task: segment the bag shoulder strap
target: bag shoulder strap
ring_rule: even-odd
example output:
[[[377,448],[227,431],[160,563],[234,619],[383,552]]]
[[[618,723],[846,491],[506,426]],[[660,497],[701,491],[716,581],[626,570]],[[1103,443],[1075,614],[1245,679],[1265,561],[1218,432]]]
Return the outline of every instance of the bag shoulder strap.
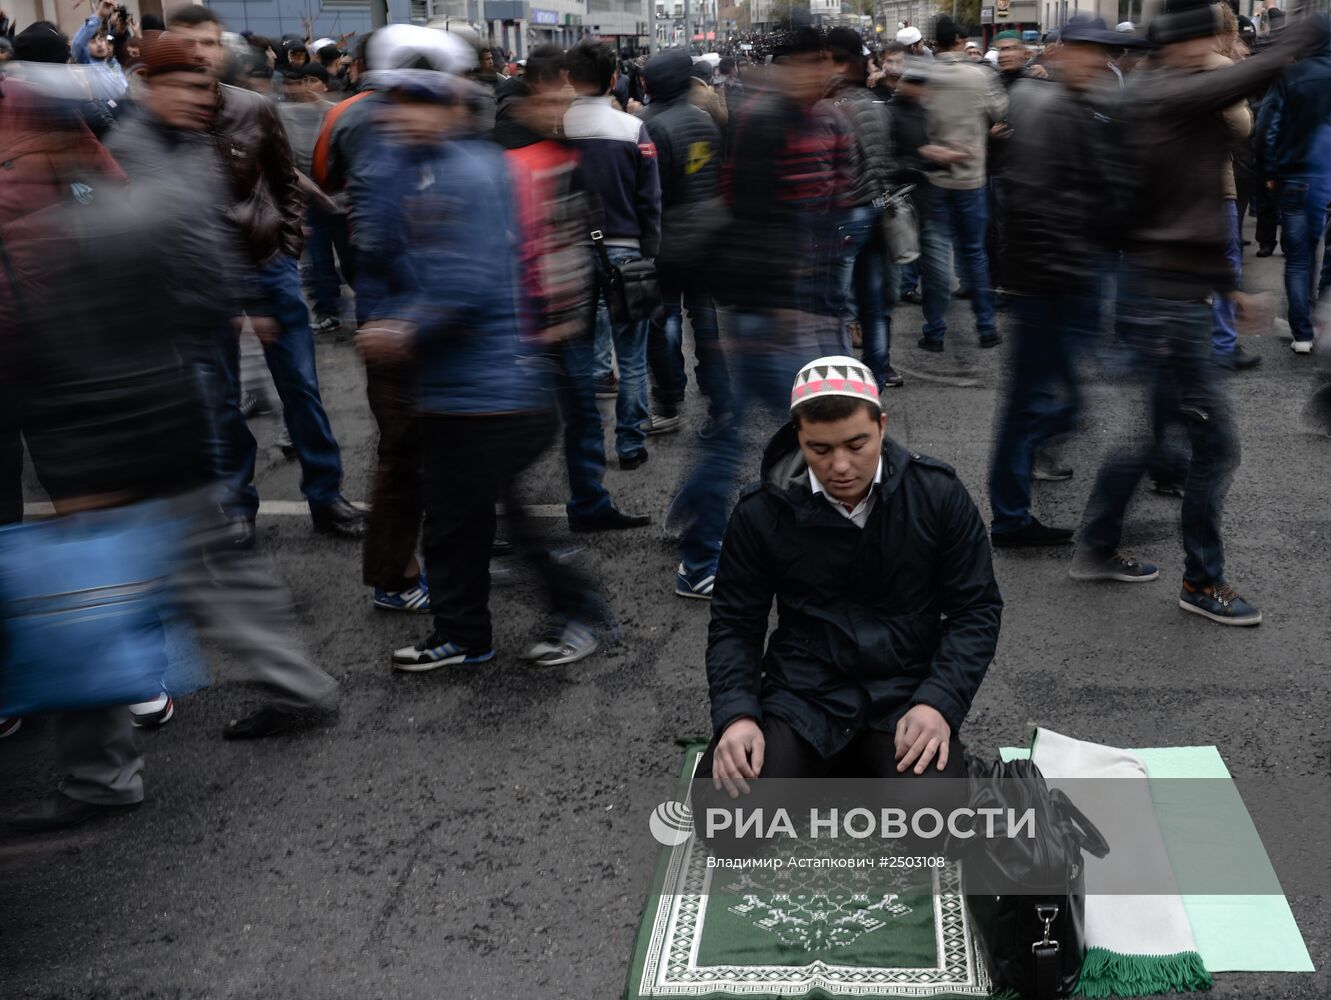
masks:
[[[608,274],[612,274],[615,269],[605,248],[603,232],[599,229],[595,229],[590,232],[590,238],[600,261]]]
[[[1052,925],[1059,912],[1059,907],[1053,904],[1037,903],[1035,907],[1035,915],[1043,924],[1043,938],[1031,944],[1034,963],[1034,990],[1031,1000],[1055,1000],[1059,995],[1060,973],[1060,963],[1059,959],[1060,941],[1051,938]]]

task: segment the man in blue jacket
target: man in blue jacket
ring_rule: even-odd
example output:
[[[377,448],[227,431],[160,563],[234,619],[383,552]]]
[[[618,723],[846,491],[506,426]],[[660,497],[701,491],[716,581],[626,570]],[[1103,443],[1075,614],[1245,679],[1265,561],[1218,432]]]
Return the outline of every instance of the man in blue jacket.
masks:
[[[418,361],[421,386],[425,569],[428,575],[435,629],[427,639],[393,653],[393,669],[416,672],[493,660],[489,562],[496,526],[495,504],[502,500],[515,544],[544,582],[554,623],[549,636],[530,648],[525,657],[543,665],[569,664],[594,652],[599,643],[587,620],[604,606],[577,570],[552,560],[514,491],[517,478],[551,444],[557,427],[542,380],[524,358],[529,352],[522,336],[527,309],[520,278],[520,237],[514,189],[502,149],[468,137],[467,84],[448,69],[466,67],[454,36],[417,26],[393,25],[376,36],[383,56],[369,75],[371,85],[384,92],[382,146],[364,215],[387,262],[386,291],[355,338],[358,350],[369,363]]]
[[[1314,270],[1317,246],[1326,228],[1326,209],[1331,197],[1331,46],[1289,67],[1270,90],[1259,114],[1259,153],[1268,187],[1276,191],[1282,214],[1282,246],[1285,256],[1285,282],[1294,352],[1302,354],[1310,353],[1314,344],[1311,312],[1316,276]]]

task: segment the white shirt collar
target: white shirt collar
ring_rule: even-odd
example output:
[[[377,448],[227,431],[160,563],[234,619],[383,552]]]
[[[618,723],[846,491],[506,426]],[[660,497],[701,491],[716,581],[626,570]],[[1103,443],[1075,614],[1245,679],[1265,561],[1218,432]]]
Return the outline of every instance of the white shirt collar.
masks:
[[[822,495],[831,506],[845,517],[855,522],[859,527],[863,527],[867,519],[868,511],[875,494],[875,487],[881,485],[883,472],[883,460],[880,456],[873,483],[862,500],[852,509],[831,497],[816,476],[812,468],[808,469],[809,484],[812,492],[817,495]]]

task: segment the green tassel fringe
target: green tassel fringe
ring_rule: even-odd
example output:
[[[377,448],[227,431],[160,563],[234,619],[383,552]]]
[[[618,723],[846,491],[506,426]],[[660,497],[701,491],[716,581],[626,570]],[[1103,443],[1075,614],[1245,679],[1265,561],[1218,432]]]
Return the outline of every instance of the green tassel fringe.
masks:
[[[1123,955],[1101,948],[1089,948],[1081,969],[1076,993],[1092,1000],[1114,997],[1137,997],[1170,992],[1189,992],[1211,989],[1213,982],[1198,953],[1194,951],[1165,955]]]

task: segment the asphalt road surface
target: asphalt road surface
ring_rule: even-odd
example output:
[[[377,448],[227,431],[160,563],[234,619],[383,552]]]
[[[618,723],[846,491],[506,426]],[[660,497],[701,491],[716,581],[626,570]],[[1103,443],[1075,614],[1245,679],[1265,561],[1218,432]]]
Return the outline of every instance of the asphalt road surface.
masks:
[[[220,727],[258,702],[262,694],[227,680],[234,665],[213,655],[214,686],[180,701],[174,722],[145,736],[147,801],[136,812],[61,836],[0,839],[0,998],[421,998],[609,1000],[619,995],[657,849],[646,824],[653,805],[670,796],[681,759],[677,741],[709,729],[703,657],[708,606],[672,596],[676,554],[658,524],[697,444],[703,406],[693,396],[684,434],[650,441],[651,462],[634,472],[608,471],[607,483],[622,508],[656,515],[653,528],[608,536],[569,536],[562,518],[546,522],[565,544],[579,544],[623,623],[623,644],[570,667],[534,670],[516,657],[542,624],[535,587],[523,577],[495,592],[497,661],[414,677],[390,672],[389,651],[426,635],[429,620],[374,611],[360,579],[357,545],[313,535],[308,518],[288,513],[260,518],[260,543],[290,584],[307,643],[344,691],[338,726],[255,743],[222,743]],[[1142,492],[1130,513],[1125,548],[1162,566],[1161,580],[1132,588],[1074,583],[1066,576],[1068,549],[995,556],[1006,607],[999,651],[963,733],[972,751],[989,756],[1042,724],[1075,737],[1123,747],[1217,743],[1236,777],[1328,777],[1331,644],[1323,590],[1331,531],[1326,499],[1331,442],[1299,423],[1315,367],[1277,334],[1244,340],[1266,363],[1233,379],[1245,454],[1225,512],[1230,579],[1265,612],[1260,629],[1227,629],[1183,613],[1175,603],[1182,567],[1177,501]],[[954,463],[984,513],[997,384],[1007,349],[978,350],[966,302],[954,303],[948,355],[918,352],[919,310],[906,306],[897,314],[895,360],[909,384],[890,395],[889,430],[913,447]],[[1119,384],[1101,377],[1090,389],[1086,427],[1063,452],[1076,478],[1037,487],[1037,515],[1048,524],[1078,525],[1100,458],[1130,420]],[[367,496],[374,435],[352,346],[326,343],[317,357],[326,402],[344,454],[348,497]],[[1213,995],[1228,998],[1323,998],[1331,994],[1326,891],[1289,898],[1319,971],[1312,976],[1221,975]],[[51,728],[34,719],[0,747],[0,802],[12,810],[53,787]],[[265,500],[299,501],[298,471],[276,448],[277,419],[253,421],[261,442],[259,484]],[[560,457],[549,454],[528,484],[532,503],[562,504],[565,486]],[[1289,829],[1282,815],[1257,814],[1259,830],[1297,853],[1315,834]],[[1248,251],[1249,286],[1279,289],[1281,257],[1256,262]]]

